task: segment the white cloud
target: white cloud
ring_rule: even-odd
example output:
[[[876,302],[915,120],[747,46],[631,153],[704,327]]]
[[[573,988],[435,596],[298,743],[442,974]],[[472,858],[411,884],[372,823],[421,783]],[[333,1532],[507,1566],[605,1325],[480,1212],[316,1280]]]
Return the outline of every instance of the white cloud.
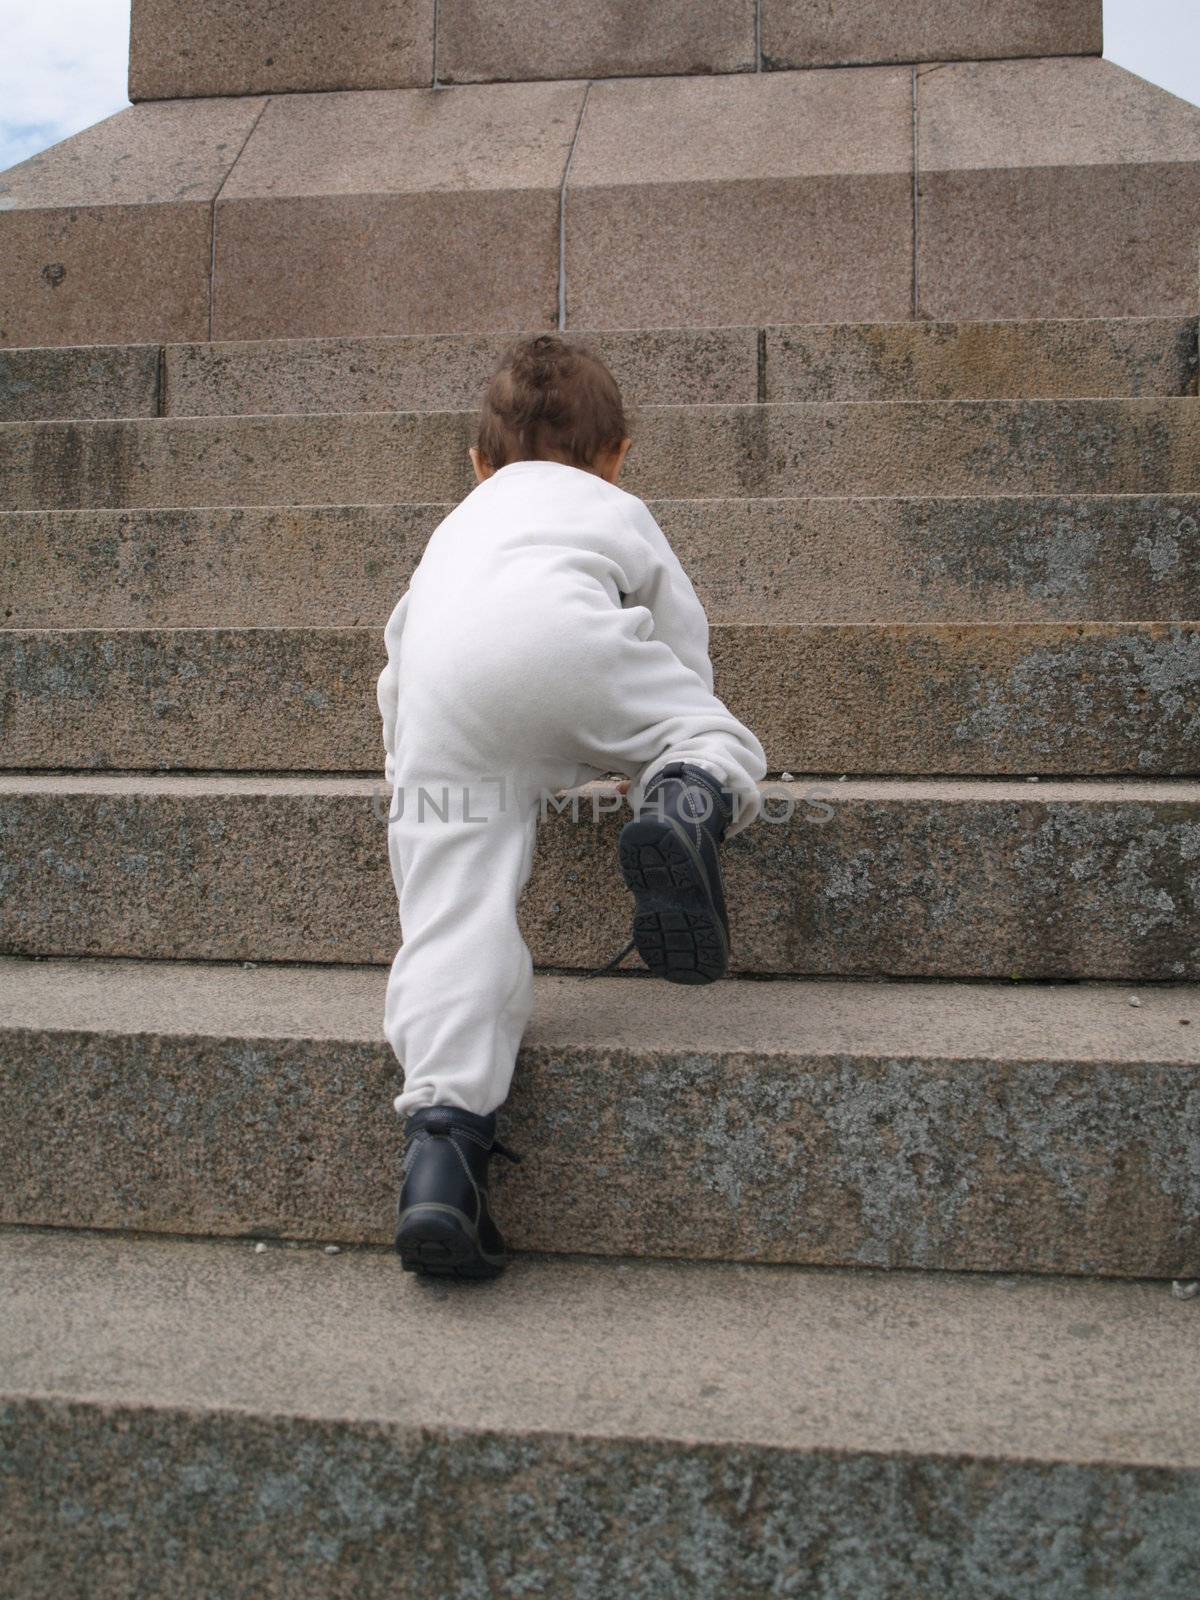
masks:
[[[130,0],[0,0],[0,170],[125,107]],[[1105,0],[1105,54],[1112,60],[1200,105],[1200,0]]]
[[[128,105],[126,90],[130,0],[0,0],[0,170],[7,167]]]

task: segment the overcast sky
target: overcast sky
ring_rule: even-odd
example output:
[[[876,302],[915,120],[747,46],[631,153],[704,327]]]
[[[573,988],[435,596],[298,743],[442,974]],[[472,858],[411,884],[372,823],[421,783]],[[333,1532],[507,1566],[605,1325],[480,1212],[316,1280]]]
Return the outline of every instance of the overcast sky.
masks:
[[[129,0],[0,0],[0,170],[125,106]],[[1105,56],[1200,105],[1200,0],[1105,0]]]

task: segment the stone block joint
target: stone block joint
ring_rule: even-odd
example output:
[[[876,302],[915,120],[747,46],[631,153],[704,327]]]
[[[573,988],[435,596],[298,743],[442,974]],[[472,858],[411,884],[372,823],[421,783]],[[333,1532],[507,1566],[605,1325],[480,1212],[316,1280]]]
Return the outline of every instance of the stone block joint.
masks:
[[[915,320],[920,316],[920,177],[919,150],[919,68],[914,64],[912,68],[912,245],[913,255],[912,278],[912,314]]]
[[[261,106],[240,146],[234,159],[217,189],[212,200],[210,218],[210,249],[208,295],[208,339],[211,343],[214,336],[217,241],[217,210],[220,199],[273,97],[268,95],[264,97]]]
[[[560,188],[559,205],[558,315],[558,328],[560,332],[566,329],[567,313],[566,262],[566,220],[567,190],[571,165],[591,90],[592,80],[587,81],[564,167]]]

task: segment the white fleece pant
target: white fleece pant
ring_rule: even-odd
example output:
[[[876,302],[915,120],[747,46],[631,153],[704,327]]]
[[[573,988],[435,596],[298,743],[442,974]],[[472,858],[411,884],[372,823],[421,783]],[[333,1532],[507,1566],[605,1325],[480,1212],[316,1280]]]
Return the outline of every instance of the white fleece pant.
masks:
[[[565,592],[548,608],[543,599],[449,615],[444,637],[435,626],[406,641],[388,839],[403,941],[391,967],[383,1029],[405,1071],[404,1088],[393,1103],[401,1115],[438,1102],[487,1115],[505,1101],[532,1004],[532,959],[517,924],[517,900],[530,874],[541,798],[615,771],[633,779],[632,804],[653,772],[670,761],[692,761],[716,775],[737,797],[736,833],[756,816],[766,761],[760,744],[666,643],[645,634],[646,612],[615,606],[596,584]],[[591,808],[583,804],[578,826],[591,826]]]

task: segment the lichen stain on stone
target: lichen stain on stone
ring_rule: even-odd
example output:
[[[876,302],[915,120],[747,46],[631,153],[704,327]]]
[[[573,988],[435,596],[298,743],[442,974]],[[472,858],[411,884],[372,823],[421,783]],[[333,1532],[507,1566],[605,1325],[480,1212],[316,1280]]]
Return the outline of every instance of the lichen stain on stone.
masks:
[[[1135,1070],[1092,1063],[1081,1069],[1052,1065],[1026,1065],[1007,1075],[1003,1099],[983,1099],[983,1131],[1005,1151],[1005,1170],[1022,1166],[1043,1172],[1064,1206],[1082,1218],[1137,1165],[1142,1179],[1176,1202],[1178,1217],[1177,1237],[1185,1237],[1200,1209],[1200,1165],[1194,1158],[1200,1147],[1200,1088],[1192,1087],[1192,1076],[1179,1069],[1139,1065]]]
[[[666,1146],[673,1141],[682,1120],[692,1126],[697,1149],[688,1164],[702,1187],[721,1196],[733,1214],[739,1211],[747,1184],[758,1190],[787,1178],[789,1167],[786,1154],[772,1137],[771,1127],[791,1121],[798,1091],[765,1074],[756,1081],[754,1108],[747,1106],[739,1089],[731,1090],[722,1058],[693,1054],[678,1063],[666,1063],[641,1079],[640,1092],[622,1102],[617,1123],[626,1161],[640,1171],[660,1163]]]
[[[1160,525],[1155,530],[1153,536],[1144,536],[1135,542],[1132,552],[1137,556],[1144,558],[1153,581],[1160,582],[1174,572],[1183,557],[1179,537]],[[1180,520],[1176,533],[1195,537],[1197,530],[1195,519],[1187,518]]]
[[[834,901],[849,900],[860,904],[868,902],[872,897],[875,887],[871,872],[872,859],[869,852],[860,852],[856,857],[833,863],[825,875],[822,891],[827,899]]]
[[[1200,1211],[1200,1089],[1179,1069],[1083,1067],[1031,1062],[1003,1070],[992,1061],[940,1064],[900,1057],[869,1064],[854,1056],[827,1061],[810,1070],[747,1064],[745,1077],[733,1072],[729,1059],[696,1055],[676,1073],[669,1062],[639,1076],[635,1093],[615,1107],[616,1173],[629,1175],[662,1168],[664,1154],[680,1164],[677,1180],[717,1205],[696,1219],[709,1245],[745,1247],[748,1240],[773,1258],[790,1259],[799,1244],[832,1260],[855,1260],[865,1265],[976,1266],[1013,1258],[1031,1216],[1070,1235],[1069,1251],[1111,1264],[1108,1218],[1096,1198],[1132,1181],[1147,1196],[1153,1188],[1173,1202],[1159,1227],[1146,1234],[1147,1260],[1157,1268],[1186,1235],[1186,1219]],[[996,1195],[1019,1178],[1026,1203],[1016,1212],[997,1207]],[[1040,1258],[1050,1267],[1062,1263],[1052,1239]],[[1150,1207],[1152,1225],[1164,1209]]]
[[[166,1547],[182,1585],[221,1594],[320,1594],[334,1600],[397,1589],[464,1600],[515,1600],[568,1594],[584,1600],[727,1600],[733,1596],[778,1600],[807,1593],[888,1600],[921,1592],[921,1600],[1032,1594],[1195,1600],[1191,1557],[1200,1504],[1196,1474],[1161,1469],[801,1448],[514,1431],[504,1434],[390,1423],[86,1406],[29,1398],[0,1411],[7,1479],[21,1485],[16,1549],[38,1551],[38,1572],[113,1571],[129,1593],[153,1593]],[[131,1527],[156,1529],[156,1540],[113,1539],[97,1512],[130,1512]],[[413,1529],[454,1527],[466,1516],[478,1537],[413,1539]],[[42,1551],[60,1552],[48,1569]]]
[[[962,879],[956,867],[964,850],[958,830],[967,822],[961,808],[930,807],[918,826],[902,832],[892,806],[858,810],[852,820],[859,834],[869,840],[855,847],[847,840],[833,840],[823,858],[809,851],[808,872],[816,865],[821,889],[810,905],[818,915],[820,929],[835,937],[841,932],[834,918],[851,907],[866,907],[883,912],[909,907],[925,928],[938,928],[953,920],[961,908]]]
[[[917,504],[903,521],[904,546],[913,553],[911,569],[921,594],[945,614],[945,584],[956,584],[981,615],[998,615],[996,599],[1011,595],[1011,603],[1043,607],[1048,615],[1103,616],[1103,596],[1116,583],[1131,585],[1136,595],[1148,584],[1151,591],[1167,582],[1182,604],[1190,572],[1200,581],[1200,528],[1191,497],[1106,497],[1098,501],[1086,495],[1077,498],[1044,496],[1028,500],[1002,497],[941,507]]]
[[[854,1190],[858,1198],[864,1235],[854,1254],[863,1264],[889,1265],[900,1259],[914,1265],[936,1264],[955,1232],[956,1218],[973,1191],[974,1163],[970,1143],[946,1138],[949,1130],[969,1119],[972,1093],[964,1079],[936,1076],[925,1063],[888,1059],[865,1075],[859,1062],[848,1062],[813,1083],[820,1096],[813,1110],[834,1137],[825,1152],[827,1182]]]
[[[1175,626],[1125,632],[1111,637],[1093,634],[1031,650],[1004,675],[990,676],[987,665],[970,665],[963,671],[962,696],[978,703],[950,729],[955,744],[1009,748],[1074,768],[1080,764],[1080,752],[1101,746],[1114,767],[1176,771],[1194,764],[1200,745],[1200,629]]]
[[[106,679],[96,674],[96,664],[88,641],[76,642],[68,636],[36,634],[30,638],[10,637],[8,648],[10,668],[10,689],[6,699],[8,704],[18,706],[21,701],[38,706],[66,701],[95,702],[104,691]]]
[[[1183,927],[1197,914],[1196,885],[1186,886],[1177,865],[1191,853],[1200,824],[1156,816],[1156,807],[1123,805],[1078,807],[1052,805],[1026,842],[1017,849],[1014,865],[1032,893],[1042,894],[1052,904],[1061,884],[1061,861],[1071,862],[1072,876],[1094,892],[1074,903],[1077,915],[1084,905],[1105,932],[1126,937],[1130,928],[1141,939],[1163,930]]]
[[[1030,577],[1029,591],[1033,598],[1040,600],[1058,600],[1087,593],[1094,579],[1094,571],[1103,541],[1099,530],[1091,526],[1081,526],[1078,519],[1055,518],[1046,531],[1037,530],[1021,549],[1019,560],[1008,559],[1011,582],[1019,586],[1024,577]]]
[[[82,885],[86,880],[86,869],[77,858],[65,855],[53,846],[44,846],[36,852],[36,859],[42,867],[48,868],[51,876],[76,887]]]

